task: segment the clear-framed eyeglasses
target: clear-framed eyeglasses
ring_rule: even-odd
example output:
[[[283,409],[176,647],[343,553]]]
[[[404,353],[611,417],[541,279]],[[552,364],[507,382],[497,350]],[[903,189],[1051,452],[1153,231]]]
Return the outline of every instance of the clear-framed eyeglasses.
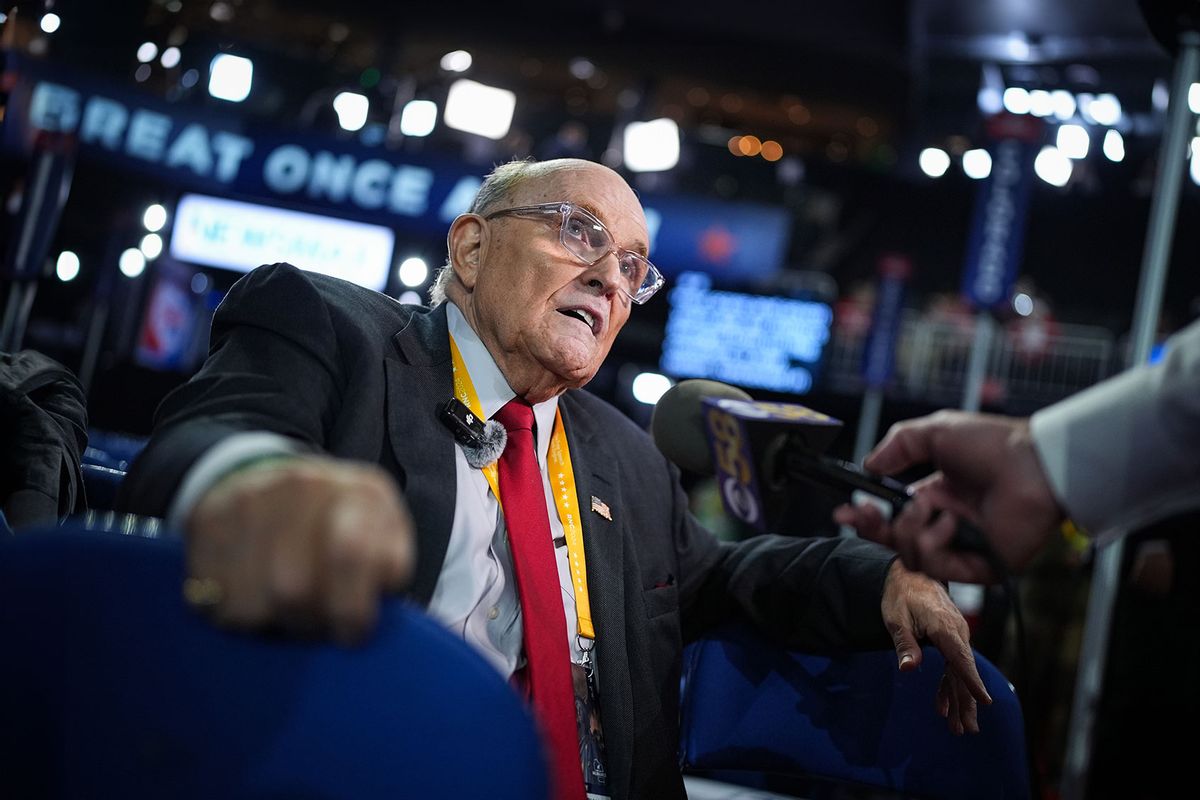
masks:
[[[634,303],[643,304],[661,288],[664,282],[662,274],[648,259],[637,253],[618,246],[611,234],[601,221],[591,213],[571,202],[563,201],[493,211],[484,217],[489,220],[501,216],[512,216],[548,219],[558,216],[560,225],[560,241],[564,248],[582,263],[592,266],[611,253],[617,256],[623,283],[621,289]]]

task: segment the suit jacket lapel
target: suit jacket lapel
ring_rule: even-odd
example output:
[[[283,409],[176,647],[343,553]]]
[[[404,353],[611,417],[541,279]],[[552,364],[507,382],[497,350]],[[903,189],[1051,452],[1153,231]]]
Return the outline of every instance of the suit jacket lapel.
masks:
[[[611,781],[611,797],[628,797],[631,775],[633,732],[635,728],[632,689],[626,652],[624,553],[627,520],[622,515],[619,474],[604,439],[586,414],[581,413],[571,394],[567,392],[560,401],[577,488],[585,550],[589,596],[596,633],[596,649],[602,722],[606,735],[608,769]],[[592,496],[607,504],[613,517],[611,521],[590,509]]]
[[[456,494],[456,478],[453,435],[437,420],[437,407],[453,394],[446,310],[443,305],[427,313],[415,313],[404,327],[392,337],[396,353],[385,358],[387,385],[386,411],[388,438],[394,456],[399,466],[416,528],[418,547],[418,561],[409,596],[422,605],[427,605],[432,596],[445,556],[452,527]]]

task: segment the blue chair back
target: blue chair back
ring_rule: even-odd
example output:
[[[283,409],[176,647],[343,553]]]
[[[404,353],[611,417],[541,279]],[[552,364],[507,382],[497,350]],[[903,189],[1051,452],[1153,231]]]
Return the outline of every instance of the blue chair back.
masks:
[[[545,767],[533,720],[500,675],[469,647],[401,599],[385,602],[375,637],[361,647],[349,649],[326,644],[279,640],[218,630],[182,603],[183,553],[177,538],[150,539],[90,530],[74,519],[59,529],[28,531],[0,543],[0,797],[89,798],[512,798],[547,798]]]
[[[686,770],[779,774],[877,788],[913,797],[1027,800],[1030,796],[1022,708],[1009,683],[987,659],[976,653],[978,668],[994,703],[979,710],[980,734],[953,736],[933,703],[945,663],[936,648],[924,647],[922,667],[911,673],[899,673],[893,650],[828,657],[786,651],[742,627],[730,627],[690,645],[685,651],[681,727],[681,757]]]

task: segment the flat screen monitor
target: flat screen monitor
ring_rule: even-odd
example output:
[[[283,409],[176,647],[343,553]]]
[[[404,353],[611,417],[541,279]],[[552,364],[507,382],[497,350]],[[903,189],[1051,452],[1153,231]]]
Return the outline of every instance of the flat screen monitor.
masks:
[[[389,228],[332,217],[202,195],[189,194],[183,196],[176,207],[170,242],[170,254],[178,260],[199,265],[246,272],[264,264],[287,262],[299,268],[344,279],[379,292],[385,288],[393,259],[394,233]]]
[[[782,393],[803,394],[810,391],[817,380],[824,350],[830,338],[833,313],[831,305],[823,300],[762,295],[712,289],[711,279],[703,273],[683,273],[668,293],[669,310],[660,368],[668,375],[679,378],[703,378]]]

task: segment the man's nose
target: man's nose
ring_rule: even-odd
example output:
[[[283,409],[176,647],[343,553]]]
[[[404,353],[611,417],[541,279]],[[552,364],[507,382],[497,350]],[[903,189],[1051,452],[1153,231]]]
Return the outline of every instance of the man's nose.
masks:
[[[624,280],[621,272],[619,256],[616,251],[611,251],[585,270],[585,277],[588,285],[594,288],[602,288],[604,294],[621,293],[624,288]]]

